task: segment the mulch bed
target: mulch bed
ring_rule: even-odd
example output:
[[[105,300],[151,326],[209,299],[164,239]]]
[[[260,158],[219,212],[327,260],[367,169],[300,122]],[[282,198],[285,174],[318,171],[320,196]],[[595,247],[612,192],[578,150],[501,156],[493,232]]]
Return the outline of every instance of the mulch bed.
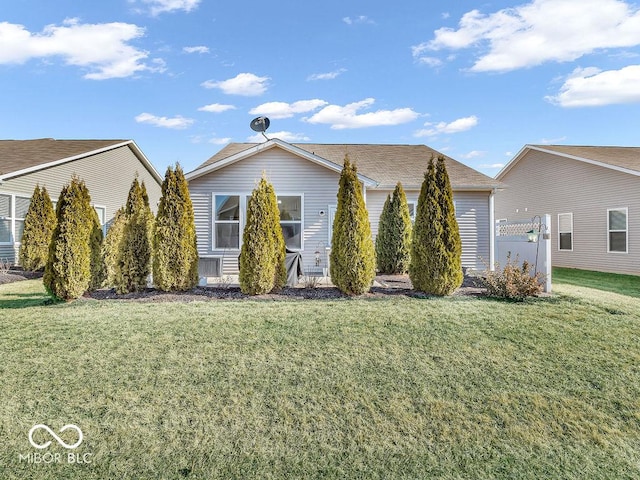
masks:
[[[147,289],[143,291],[121,295],[116,293],[114,289],[101,289],[97,291],[85,294],[84,299],[133,301],[138,302],[168,302],[177,301],[184,302],[210,300],[268,300],[340,299],[350,298],[334,287],[300,288],[293,288],[287,287],[276,293],[254,296],[243,294],[238,287],[222,287],[208,286],[195,288],[185,292],[165,292],[154,289]],[[376,277],[378,286],[372,287],[369,293],[354,298],[387,298],[391,296],[403,296],[421,298],[426,296],[413,290],[408,275],[381,275]],[[481,286],[477,277],[470,277],[466,276],[462,285],[453,296],[485,296],[485,289]],[[18,281],[38,278],[42,278],[42,272],[26,272],[14,267],[8,273],[0,273],[0,285]]]

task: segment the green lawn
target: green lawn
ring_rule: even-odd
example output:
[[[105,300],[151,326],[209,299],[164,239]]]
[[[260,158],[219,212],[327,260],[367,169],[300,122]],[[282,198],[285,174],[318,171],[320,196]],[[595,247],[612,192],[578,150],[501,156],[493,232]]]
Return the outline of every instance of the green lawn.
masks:
[[[424,299],[397,297],[380,300],[349,299],[326,301],[221,301],[182,303],[136,303],[82,300],[71,304],[46,305],[46,297],[38,280],[0,286],[0,478],[52,479],[379,478],[640,478],[640,299],[557,282],[554,296],[517,303],[470,297]],[[61,463],[35,464],[19,458],[37,451],[28,442],[29,428],[42,422],[58,432],[64,424],[77,424],[84,433],[84,442],[73,452],[91,464],[68,463],[67,451],[55,442],[39,453],[62,454]],[[54,439],[41,430],[33,438],[39,443]],[[77,439],[69,430],[60,435],[69,444]]]
[[[557,267],[553,269],[553,280],[554,284],[558,284],[580,286],[594,288],[600,290],[619,293],[633,297],[640,298],[640,276],[615,274],[576,269],[562,268]]]

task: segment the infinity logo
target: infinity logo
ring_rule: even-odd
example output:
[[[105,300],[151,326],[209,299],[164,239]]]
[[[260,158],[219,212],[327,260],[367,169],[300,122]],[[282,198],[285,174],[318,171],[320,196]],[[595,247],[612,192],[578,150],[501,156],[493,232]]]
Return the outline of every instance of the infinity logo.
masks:
[[[39,429],[43,429],[47,431],[59,444],[65,448],[70,449],[74,449],[82,443],[83,439],[83,434],[80,428],[75,425],[71,424],[66,425],[61,428],[60,433],[61,433],[68,429],[73,429],[77,432],[79,437],[77,442],[71,445],[67,444],[53,431],[46,425],[42,424],[37,424],[31,428],[28,435],[29,441],[34,448],[41,449],[47,448],[51,444],[51,440],[48,441],[41,445],[34,442],[33,437],[34,432]]]

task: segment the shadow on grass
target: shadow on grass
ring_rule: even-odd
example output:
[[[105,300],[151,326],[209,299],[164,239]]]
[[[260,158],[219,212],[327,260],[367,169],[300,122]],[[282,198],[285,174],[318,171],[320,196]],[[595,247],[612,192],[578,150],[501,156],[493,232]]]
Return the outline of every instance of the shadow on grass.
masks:
[[[9,293],[0,298],[0,309],[18,309],[39,306],[51,305],[57,303],[49,295],[42,293]]]

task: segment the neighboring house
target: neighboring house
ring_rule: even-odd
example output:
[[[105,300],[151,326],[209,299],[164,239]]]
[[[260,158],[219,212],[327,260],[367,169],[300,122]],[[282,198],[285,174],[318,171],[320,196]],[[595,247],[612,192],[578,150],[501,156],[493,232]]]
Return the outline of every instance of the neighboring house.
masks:
[[[247,198],[263,174],[274,186],[278,199],[284,236],[289,249],[301,252],[305,269],[326,268],[331,244],[333,218],[337,201],[338,182],[346,154],[357,167],[370,218],[374,239],[377,232],[379,217],[388,194],[392,192],[397,182],[402,181],[413,217],[429,158],[442,154],[423,145],[355,145],[291,144],[274,138],[260,144],[230,144],[186,176],[194,207],[202,276],[215,276],[237,273],[239,256],[245,220]],[[493,263],[493,239],[491,235],[493,220],[493,194],[499,182],[445,156],[454,194],[454,199],[463,245],[462,261],[464,268],[485,269],[482,260]]]
[[[0,259],[16,263],[26,213],[28,209],[31,196],[37,184],[46,188],[55,205],[64,185],[69,183],[74,174],[86,182],[92,203],[106,232],[106,225],[113,217],[117,209],[125,204],[130,187],[136,175],[146,185],[151,205],[154,210],[161,195],[162,178],[133,140],[69,140],[37,139],[33,140],[0,140]]]
[[[496,178],[505,184],[505,188],[496,194],[496,218],[510,220],[530,219],[534,215],[551,214],[552,264],[557,266],[600,271],[640,275],[640,147],[561,146],[557,145],[526,145],[504,168]]]

